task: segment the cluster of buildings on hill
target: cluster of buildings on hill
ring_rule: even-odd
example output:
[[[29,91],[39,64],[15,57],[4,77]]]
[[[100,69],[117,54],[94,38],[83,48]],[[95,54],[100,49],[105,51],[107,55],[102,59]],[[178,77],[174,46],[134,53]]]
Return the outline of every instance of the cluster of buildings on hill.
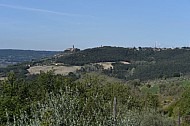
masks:
[[[81,50],[79,49],[74,47],[74,44],[72,48],[68,48],[63,51],[64,53],[54,55],[54,57],[58,57],[56,58],[61,57],[67,55],[71,53],[79,52]]]
[[[137,47],[139,48],[133,47],[134,48],[130,47],[132,48],[129,47],[129,49],[134,49],[136,51],[140,51],[138,50],[144,51],[149,50],[158,51],[171,49],[172,50],[177,49],[181,49],[190,50],[190,47],[184,47],[176,48],[178,47],[174,48],[163,48],[153,47],[155,48],[149,47]],[[81,50],[79,49],[74,47],[74,44],[72,48],[68,48],[65,50],[64,51],[64,52],[69,53],[79,52]],[[110,46],[102,46],[101,44],[101,47],[97,47],[97,48],[108,47],[112,47]]]

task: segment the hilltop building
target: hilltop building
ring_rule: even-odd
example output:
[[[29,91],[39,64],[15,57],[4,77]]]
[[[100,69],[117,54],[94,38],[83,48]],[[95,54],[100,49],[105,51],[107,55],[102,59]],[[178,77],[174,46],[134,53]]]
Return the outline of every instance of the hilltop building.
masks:
[[[72,48],[68,48],[65,50],[64,51],[64,52],[71,53],[80,51],[80,49],[74,47],[74,44]]]

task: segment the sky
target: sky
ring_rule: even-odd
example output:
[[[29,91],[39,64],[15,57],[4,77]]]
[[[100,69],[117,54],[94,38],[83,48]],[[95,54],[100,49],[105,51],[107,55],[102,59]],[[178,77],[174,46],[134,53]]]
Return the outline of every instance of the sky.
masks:
[[[82,49],[103,46],[135,47],[175,47],[190,46],[190,0],[0,0],[0,49],[20,49],[43,50],[57,50],[61,51],[73,46]]]

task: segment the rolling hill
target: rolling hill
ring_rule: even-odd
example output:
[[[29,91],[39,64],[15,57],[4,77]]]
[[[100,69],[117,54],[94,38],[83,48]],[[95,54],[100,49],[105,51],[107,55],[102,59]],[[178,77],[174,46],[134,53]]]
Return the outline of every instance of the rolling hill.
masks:
[[[41,51],[27,50],[23,50],[7,49],[0,49],[0,67],[5,67],[5,66],[14,64],[19,63],[26,61],[38,60],[42,58],[52,56],[60,52],[54,51]]]
[[[60,67],[61,66],[82,66],[78,72],[84,72],[97,71],[107,75],[121,79],[128,80],[140,79],[140,80],[144,81],[161,78],[180,77],[180,76],[189,75],[190,71],[189,62],[190,64],[190,48],[186,47],[180,48],[152,48],[148,47],[130,48],[105,46],[103,47],[91,48],[80,51],[74,52],[62,52],[40,51],[33,51],[11,50],[1,50],[2,52],[4,51],[5,55],[1,53],[2,61],[4,57],[8,61],[13,62],[30,61],[33,59],[38,59],[43,57],[52,56],[48,58],[38,60],[28,63],[31,66],[40,66],[44,65],[49,66],[49,68],[57,66],[58,63]],[[17,65],[13,67],[9,67],[8,70],[2,69],[1,68],[1,72],[5,71],[9,71],[14,68],[17,72],[21,71],[24,73],[27,73],[28,65],[21,65]],[[105,69],[105,66],[101,66],[101,64],[109,63],[109,67]],[[71,72],[76,72],[75,70]],[[53,55],[57,53],[57,55]],[[24,69],[25,72],[22,71]]]
[[[89,49],[86,49],[82,51],[70,54],[71,55],[64,55],[60,57],[55,58],[55,62],[70,65],[77,65],[79,66],[92,63],[107,62],[115,62],[111,65],[113,65],[113,70],[112,68],[102,71],[106,74],[123,79],[128,79],[126,80],[135,79],[147,80],[150,79],[163,78],[179,76],[189,74],[190,70],[189,63],[190,65],[190,48],[186,47],[180,48],[145,48],[147,47],[141,48],[142,47],[137,48],[133,48],[113,47],[107,46],[105,47],[101,47]],[[121,63],[121,61],[125,61],[131,63],[129,64],[125,64]]]

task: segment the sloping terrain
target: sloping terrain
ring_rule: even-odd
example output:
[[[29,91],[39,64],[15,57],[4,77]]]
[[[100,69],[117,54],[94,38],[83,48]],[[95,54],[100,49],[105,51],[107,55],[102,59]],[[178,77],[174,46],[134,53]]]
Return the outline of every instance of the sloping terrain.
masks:
[[[190,48],[186,47],[182,48],[173,48],[175,49],[167,48],[140,48],[142,47],[137,48],[133,48],[113,47],[105,46],[107,47],[101,47],[83,50],[78,52],[68,53],[60,53],[57,55],[55,55],[51,58],[46,58],[39,60],[35,60],[35,62],[30,62],[26,64],[17,65],[13,67],[10,67],[6,69],[0,69],[0,73],[4,76],[6,71],[6,73],[10,71],[14,68],[13,72],[19,73],[20,71],[25,74],[27,73],[28,65],[33,66],[40,66],[45,65],[49,67],[46,71],[53,65],[58,64],[62,64],[59,66],[84,66],[88,63],[88,67],[83,67],[82,71],[88,71],[99,70],[103,73],[110,76],[115,77],[122,79],[129,80],[139,79],[144,81],[161,78],[179,77],[190,74],[190,66],[189,68],[190,60]],[[12,57],[12,61],[17,61],[13,59],[22,59],[23,61],[32,60],[32,58],[46,56],[54,54],[59,52],[50,52],[22,51],[18,51],[20,52],[12,56],[11,54],[6,56]],[[90,68],[90,64],[96,64],[101,65],[104,67],[92,66],[96,68]],[[65,70],[61,68],[59,71],[63,70],[63,74]],[[39,73],[40,68],[37,72]],[[42,70],[45,71],[45,69]],[[22,57],[23,54],[23,59]],[[60,73],[62,72],[57,72]]]
[[[118,109],[121,115],[124,111],[139,110],[137,114],[146,112],[147,113],[153,109],[155,113],[151,117],[157,114],[163,113],[165,115],[157,115],[157,117],[163,117],[163,121],[167,118],[176,122],[180,107],[180,112],[183,122],[189,122],[184,120],[184,118],[189,117],[190,108],[189,104],[190,98],[189,99],[190,89],[190,76],[189,72],[190,54],[189,48],[162,49],[146,48],[131,48],[109,47],[104,47],[100,48],[94,48],[72,53],[62,53],[51,58],[43,58],[43,59],[30,62],[21,63],[0,69],[1,79],[8,77],[5,81],[0,81],[1,88],[6,95],[3,94],[1,98],[1,114],[0,118],[5,118],[5,124],[6,122],[5,105],[9,113],[20,113],[16,110],[26,109],[24,108],[34,103],[38,103],[39,100],[43,101],[49,98],[45,94],[55,92],[56,94],[63,94],[58,90],[61,89],[64,91],[70,91],[67,96],[75,94],[80,95],[76,97],[79,102],[75,104],[84,106],[84,103],[88,103],[83,112],[94,111],[90,109],[94,106],[95,110],[101,102],[105,100],[102,104],[107,106],[103,109],[100,105],[100,112],[106,110],[105,108],[109,108],[111,110],[105,111],[105,115],[113,110],[112,105],[108,104],[113,102],[113,98],[117,96],[118,104]],[[74,108],[81,108],[79,105]],[[14,97],[14,103],[11,102]],[[89,101],[85,99],[89,97]],[[154,120],[159,119],[154,117]],[[14,106],[16,102],[18,105]],[[55,111],[60,110],[56,108]],[[148,120],[147,114],[145,114]],[[76,117],[80,117],[77,114]],[[79,66],[80,64],[84,66]],[[126,110],[124,108],[127,106]]]
[[[75,53],[69,55],[65,55],[57,58],[55,61],[58,63],[63,63],[69,65],[79,65],[79,66],[92,63],[107,62],[114,62],[108,66],[113,66],[113,69],[108,69],[103,72],[107,74],[116,77],[123,79],[135,79],[137,78],[143,80],[153,79],[160,78],[165,78],[179,76],[189,74],[190,70],[189,63],[190,65],[190,48],[186,47],[180,48],[173,48],[175,49],[167,48],[140,48],[142,47],[137,48],[133,48],[111,47],[107,46],[105,47],[100,47],[96,48],[88,49]],[[120,61],[124,61],[128,63],[129,64],[124,64]]]
[[[22,50],[6,49],[0,49],[0,67],[5,67],[5,66],[14,64],[19,63],[26,61],[30,61],[38,59],[38,60],[45,57],[49,57],[54,55],[60,52],[54,51],[42,51],[26,50]]]

